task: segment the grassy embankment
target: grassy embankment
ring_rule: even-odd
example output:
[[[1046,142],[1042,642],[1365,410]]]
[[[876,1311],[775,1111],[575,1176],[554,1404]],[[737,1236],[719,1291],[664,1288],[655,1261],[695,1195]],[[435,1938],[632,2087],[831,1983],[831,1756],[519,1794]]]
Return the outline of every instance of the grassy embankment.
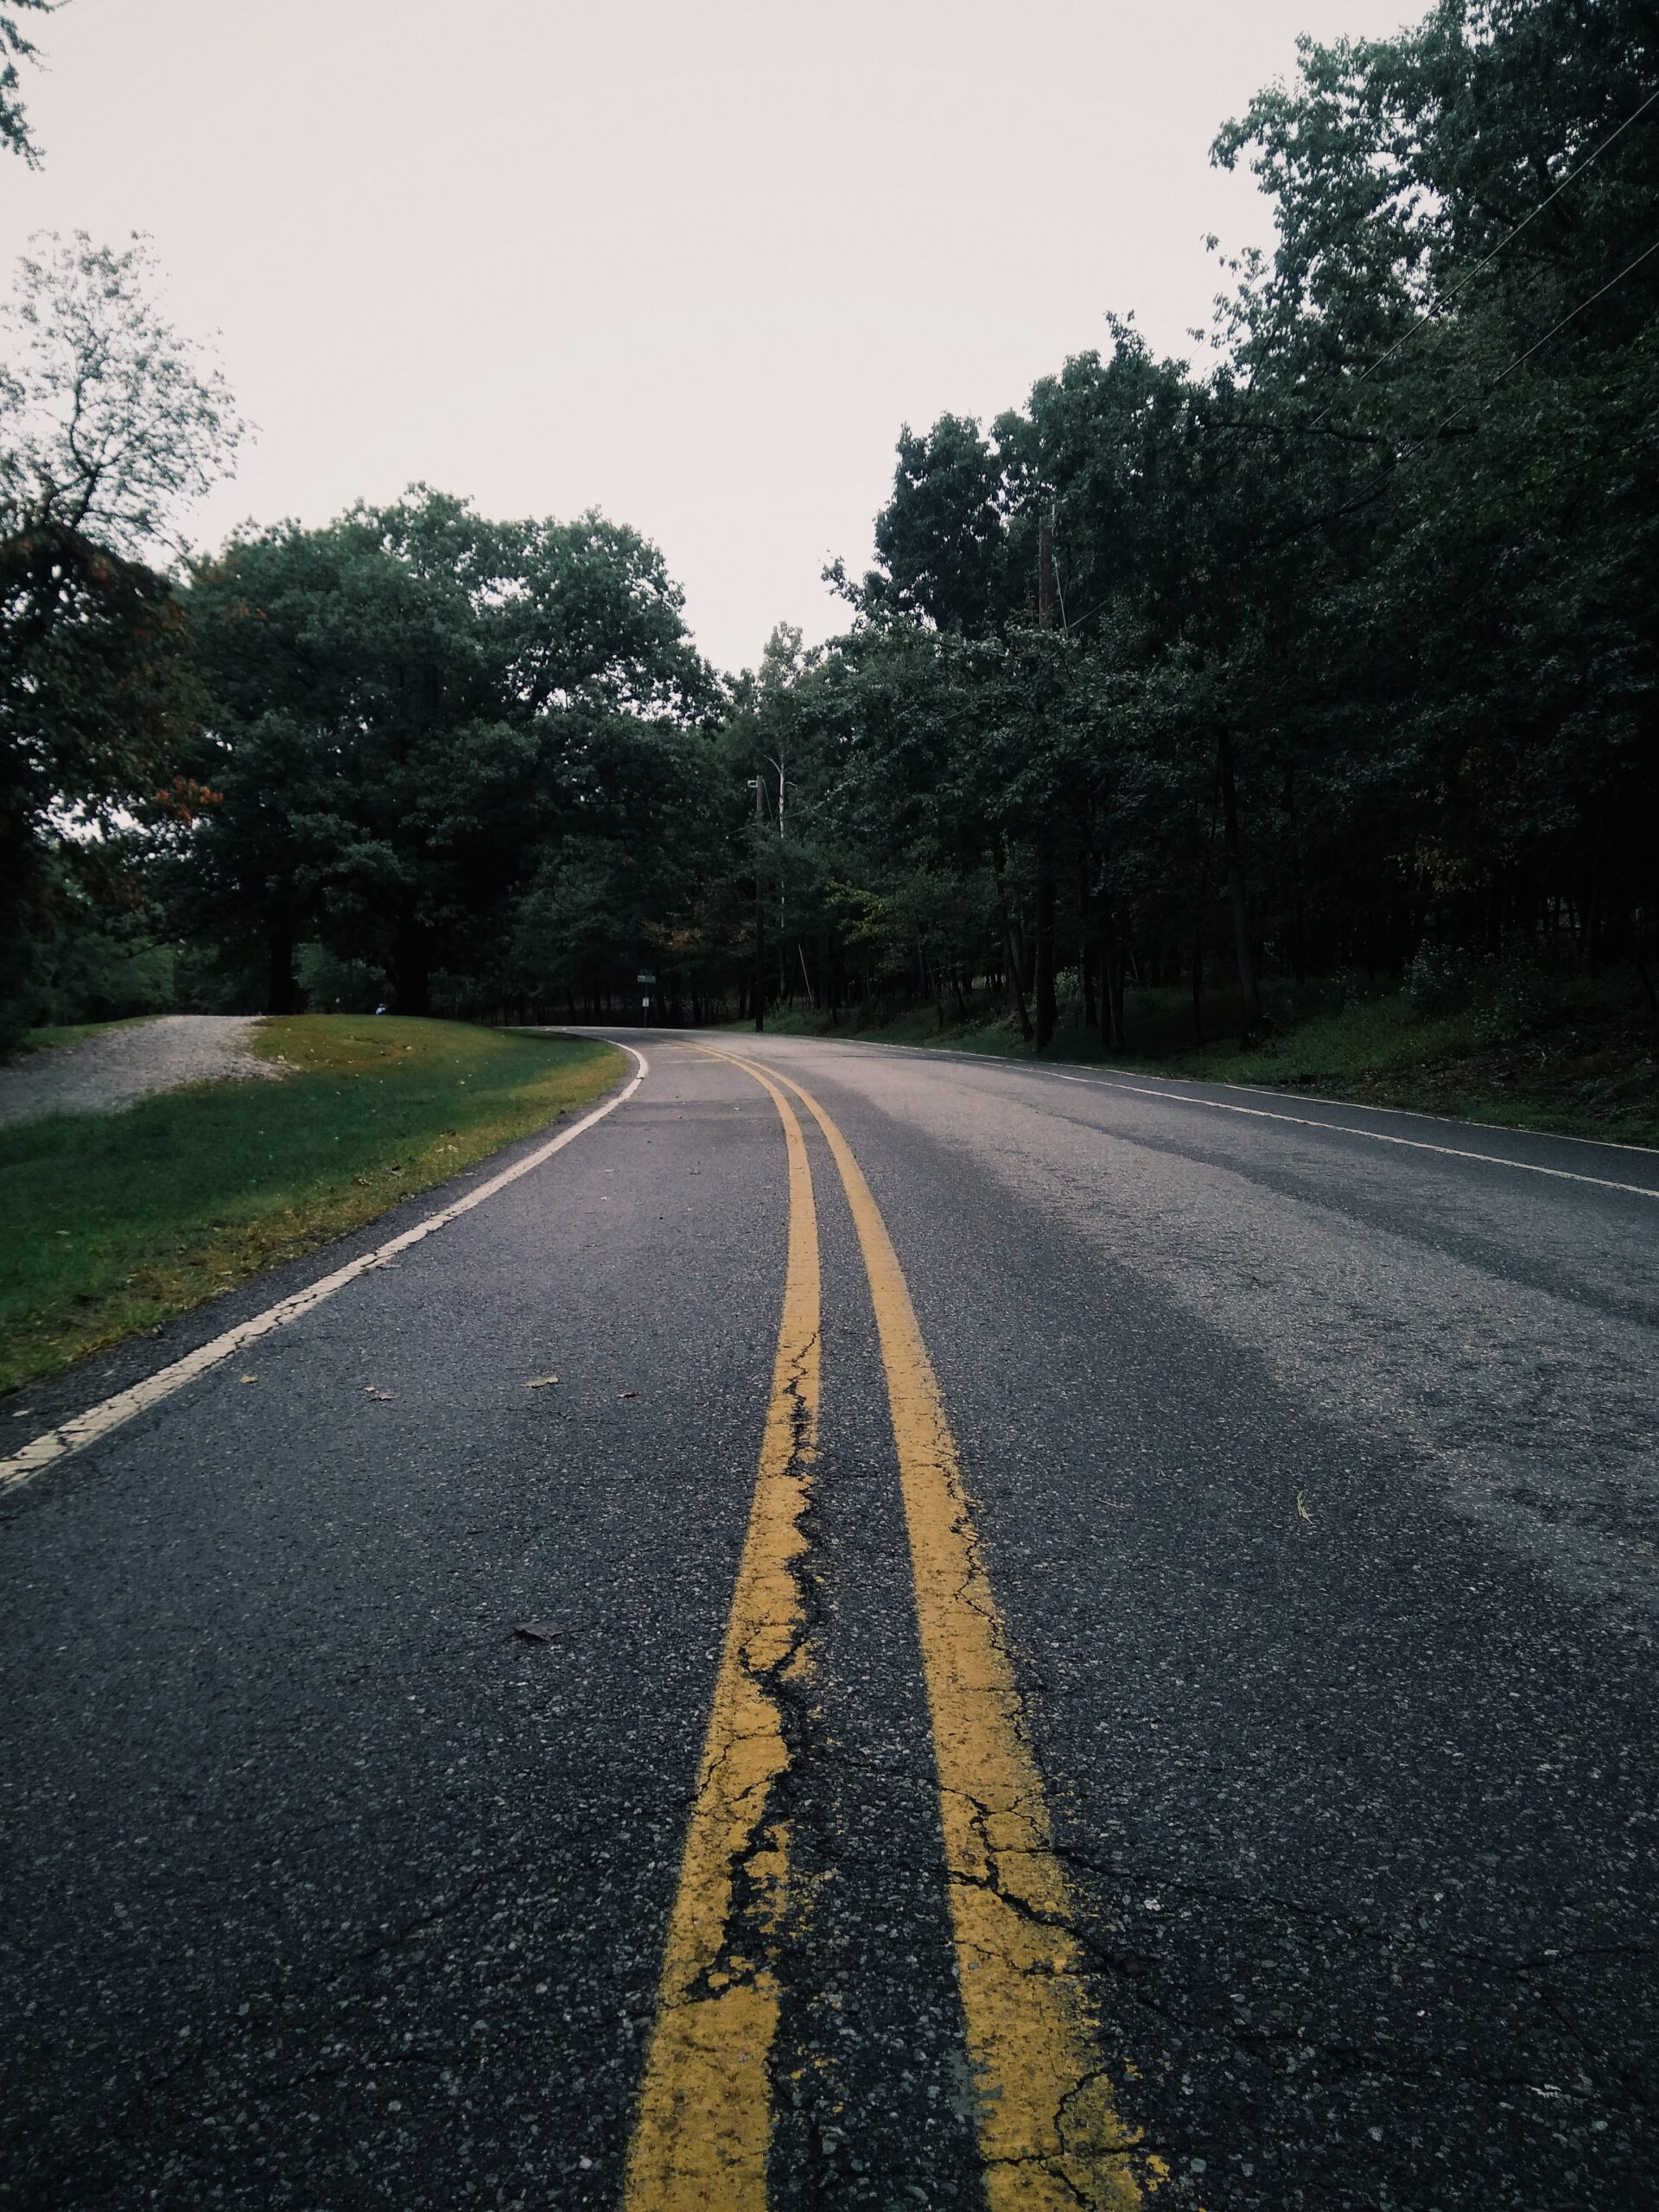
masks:
[[[264,1023],[257,1049],[284,1067],[281,1079],[202,1085],[149,1099],[117,1114],[44,1117],[0,1129],[0,1391],[54,1373],[99,1346],[181,1313],[263,1268],[304,1254],[596,1096],[625,1071],[622,1054],[595,1041],[520,1037],[448,1022],[308,1015]]]
[[[41,1049],[70,1046],[118,1030],[143,1025],[156,1017],[150,1015],[138,1015],[107,1021],[36,1027],[27,1031],[16,1050],[19,1056]]]
[[[1211,1043],[1194,1047],[1190,997],[1179,991],[1130,991],[1125,997],[1128,1052],[1107,1055],[1097,1035],[1074,1020],[1059,1027],[1048,1058],[1183,1077],[1252,1084],[1642,1145],[1659,1145],[1659,1029],[1633,971],[1573,980],[1498,968],[1475,976],[1460,1004],[1427,1007],[1401,991],[1375,992],[1334,983],[1270,987],[1268,995],[1277,1033],[1257,1051],[1239,1051],[1237,1000],[1223,993],[1205,994],[1203,1021]],[[966,1020],[940,1022],[935,1007],[897,1009],[870,1027],[842,1025],[838,1035],[1030,1058],[1004,1009],[979,1004]],[[785,1033],[830,1033],[826,1016],[796,1012],[768,1016],[768,1026]]]

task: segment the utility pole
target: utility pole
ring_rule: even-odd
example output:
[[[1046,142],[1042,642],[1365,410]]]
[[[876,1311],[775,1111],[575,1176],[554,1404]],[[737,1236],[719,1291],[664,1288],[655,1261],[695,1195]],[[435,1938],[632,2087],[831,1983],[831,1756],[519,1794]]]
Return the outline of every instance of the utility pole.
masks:
[[[1232,916],[1243,1013],[1241,1046],[1247,1051],[1260,1044],[1271,1029],[1263,1010],[1250,932],[1236,785],[1234,754],[1230,729],[1224,719],[1217,726],[1217,762],[1224,825],[1224,857]]]
[[[786,953],[787,921],[785,871],[784,859],[785,787],[785,771],[782,760],[766,756],[767,761],[778,772],[778,869],[779,989],[780,1000],[792,992],[789,984]]]
[[[753,1010],[754,1029],[757,1033],[764,1033],[764,1004],[766,984],[764,961],[764,924],[765,891],[761,859],[764,822],[764,788],[762,777],[758,771],[754,779],[756,833],[754,845],[754,931]]]
[[[1047,825],[1041,824],[1035,841],[1037,862],[1034,1000],[1036,1046],[1041,1052],[1052,1042],[1057,1018],[1055,970],[1055,887]],[[1052,516],[1046,512],[1039,520],[1039,623],[1046,630],[1052,626],[1055,578]]]

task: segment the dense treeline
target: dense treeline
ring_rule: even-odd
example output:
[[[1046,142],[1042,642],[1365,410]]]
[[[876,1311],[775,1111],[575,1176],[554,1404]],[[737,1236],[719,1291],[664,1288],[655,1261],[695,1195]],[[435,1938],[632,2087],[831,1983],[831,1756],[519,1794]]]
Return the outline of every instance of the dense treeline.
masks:
[[[264,948],[267,1005],[285,1013],[297,1005],[295,950],[307,941],[382,975],[400,1012],[429,1014],[440,976],[450,1005],[555,997],[570,1003],[628,963],[662,913],[684,902],[721,861],[720,812],[706,726],[719,695],[683,630],[679,595],[654,548],[594,515],[575,523],[486,524],[459,501],[421,490],[387,510],[360,509],[321,531],[283,528],[238,542],[193,577],[188,600],[199,661],[216,705],[195,766],[216,797],[174,855],[175,905],[210,936],[237,918],[236,939]]]
[[[793,798],[781,861],[785,899],[823,995],[866,989],[872,964],[944,998],[985,977],[1007,993],[1011,1018],[1044,1037],[1063,988],[1110,1041],[1122,1041],[1122,981],[1199,983],[1224,963],[1252,1029],[1262,1027],[1262,969],[1295,976],[1527,949],[1592,964],[1644,956],[1659,918],[1655,563],[1659,415],[1659,14],[1629,0],[1448,0],[1399,40],[1302,49],[1295,82],[1264,92],[1217,140],[1217,159],[1249,163],[1275,202],[1274,257],[1236,265],[1207,369],[1158,359],[1122,325],[1106,353],[1074,359],[988,429],[951,416],[901,441],[893,499],[877,523],[877,567],[842,583],[855,612],[850,635],[753,699],[756,755],[786,760]]]
[[[220,462],[238,429],[212,378],[129,385],[110,409],[149,410],[149,472],[124,505],[50,429],[67,370],[38,361],[30,404],[46,429],[7,439],[0,550],[8,1022],[107,1010],[155,991],[161,950],[179,1004],[354,1006],[558,1018],[636,1003],[644,971],[658,1020],[756,1013],[781,995],[830,1008],[901,995],[963,1012],[988,995],[1040,1042],[1066,1010],[1122,1045],[1126,984],[1229,985],[1247,1032],[1265,1028],[1264,980],[1450,963],[1507,950],[1649,973],[1657,929],[1659,645],[1659,13],[1643,0],[1442,0],[1417,29],[1390,41],[1301,47],[1297,72],[1221,132],[1216,158],[1252,168],[1274,206],[1275,252],[1235,264],[1200,361],[1160,359],[1125,322],[988,426],[953,416],[903,435],[868,573],[833,576],[849,608],[846,634],[821,649],[780,628],[758,671],[726,683],[699,660],[657,550],[604,518],[498,524],[425,487],[323,528],[248,531],[213,559],[162,571],[159,517]],[[33,276],[38,334],[135,270],[82,244]]]

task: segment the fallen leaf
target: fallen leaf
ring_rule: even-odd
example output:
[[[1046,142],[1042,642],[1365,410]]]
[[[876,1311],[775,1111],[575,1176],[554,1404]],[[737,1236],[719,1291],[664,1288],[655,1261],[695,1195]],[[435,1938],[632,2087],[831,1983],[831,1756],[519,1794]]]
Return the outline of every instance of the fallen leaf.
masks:
[[[250,1384],[257,1382],[257,1375],[251,1373],[243,1373],[238,1379],[242,1384]]]
[[[543,1645],[560,1640],[563,1632],[553,1624],[541,1621],[531,1621],[518,1624],[512,1633],[518,1639],[534,1644]]]
[[[385,1402],[391,1402],[394,1395],[374,1385],[366,1386],[365,1395],[373,1400]]]
[[[526,1387],[532,1389],[542,1389],[557,1385],[561,1380],[557,1375],[548,1375],[531,1379],[527,1382]]]

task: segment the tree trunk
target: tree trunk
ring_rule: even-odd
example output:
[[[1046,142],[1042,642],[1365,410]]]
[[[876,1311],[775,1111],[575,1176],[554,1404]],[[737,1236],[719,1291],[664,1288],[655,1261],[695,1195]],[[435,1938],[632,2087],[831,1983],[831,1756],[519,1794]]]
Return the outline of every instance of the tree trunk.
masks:
[[[1192,1010],[1195,1047],[1202,1048],[1205,1042],[1202,1018],[1203,968],[1203,935],[1201,927],[1195,935],[1192,950],[1191,976]]]
[[[426,932],[418,923],[410,922],[399,925],[394,944],[391,965],[394,1008],[399,1015],[427,1016],[430,1010],[430,954]]]
[[[292,927],[286,915],[271,920],[269,929],[269,975],[266,1012],[272,1015],[291,1015],[298,1012],[298,995],[294,969],[294,946]]]
[[[1224,856],[1233,924],[1243,1011],[1241,1047],[1247,1050],[1260,1043],[1269,1029],[1263,1013],[1250,935],[1239,826],[1233,751],[1230,732],[1224,723],[1217,727],[1217,759],[1223,804]]]
[[[1126,1047],[1123,1018],[1123,965],[1113,912],[1108,906],[1102,910],[1099,928],[1101,977],[1100,1023],[1103,1039],[1108,1050],[1119,1051]]]
[[[1306,982],[1308,969],[1307,932],[1304,896],[1302,861],[1294,770],[1287,763],[1284,769],[1285,804],[1288,822],[1293,899],[1293,971],[1298,985]]]
[[[1039,1051],[1046,1050],[1052,1041],[1057,1019],[1055,963],[1055,887],[1047,838],[1045,835],[1038,840],[1035,944],[1035,1043]]]
[[[1013,928],[1000,868],[996,871],[997,891],[1007,965],[1008,985],[1020,1037],[1024,1042],[1032,1042],[1033,1030],[1021,984],[1020,963],[1015,948]]]
[[[1091,856],[1086,844],[1079,852],[1078,886],[1079,922],[1079,949],[1078,957],[1084,1026],[1091,1030],[1096,1027],[1098,1018],[1096,984],[1096,934],[1090,886]]]

